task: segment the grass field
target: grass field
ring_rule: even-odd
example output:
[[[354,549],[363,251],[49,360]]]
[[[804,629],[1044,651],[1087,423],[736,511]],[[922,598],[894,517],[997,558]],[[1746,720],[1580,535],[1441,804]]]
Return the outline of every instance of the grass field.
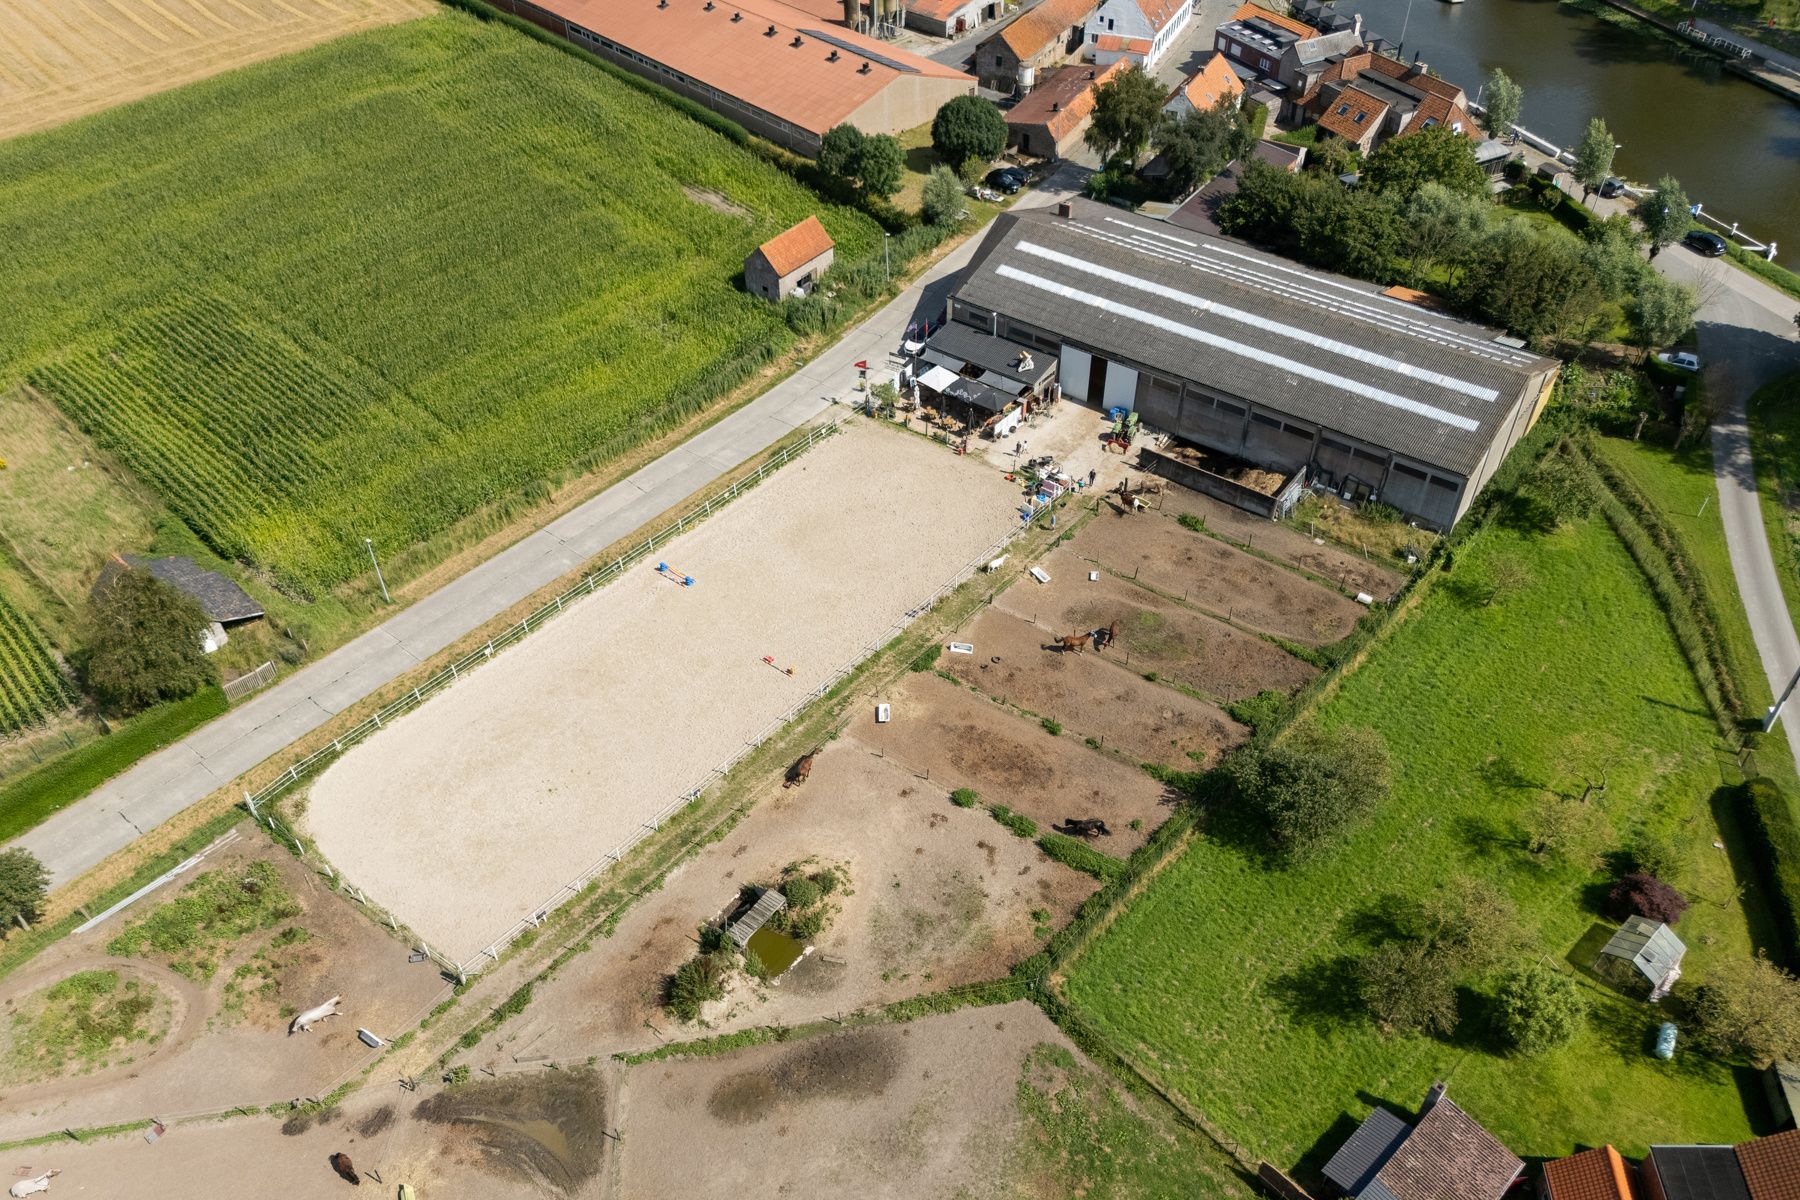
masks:
[[[1797,562],[1797,550],[1800,546],[1800,371],[1772,382],[1752,396],[1747,406],[1757,481],[1766,528],[1785,600],[1796,625],[1800,625],[1800,566]]]
[[[1380,1036],[1345,995],[1345,961],[1370,946],[1387,908],[1461,873],[1490,881],[1516,904],[1537,953],[1554,962],[1590,962],[1601,922],[1596,903],[1606,876],[1534,862],[1524,851],[1519,822],[1545,792],[1580,793],[1584,776],[1607,768],[1606,814],[1620,846],[1643,829],[1675,840],[1685,864],[1674,880],[1696,902],[1679,927],[1689,946],[1687,978],[1701,978],[1717,956],[1745,954],[1768,933],[1738,906],[1732,863],[1712,843],[1721,836],[1737,851],[1736,825],[1718,826],[1710,803],[1726,761],[1693,680],[1639,574],[1608,528],[1597,517],[1547,537],[1494,528],[1457,553],[1457,576],[1506,563],[1530,584],[1486,607],[1445,580],[1341,688],[1320,715],[1329,724],[1373,724],[1386,736],[1397,767],[1394,792],[1371,824],[1314,866],[1272,871],[1236,845],[1204,837],[1163,873],[1070,973],[1068,995],[1120,1044],[1158,1072],[1234,1138],[1278,1161],[1318,1164],[1374,1101],[1413,1108],[1433,1078],[1448,1079],[1452,1094],[1521,1155],[1558,1155],[1608,1141],[1633,1154],[1655,1141],[1736,1141],[1751,1129],[1739,1090],[1748,1074],[1688,1052],[1665,1065],[1648,1055],[1647,1039],[1664,1014],[1587,983],[1596,1015],[1572,1045],[1533,1060],[1503,1055],[1487,1044],[1481,994],[1463,994],[1464,1029],[1455,1040]]]
[[[0,300],[17,316],[0,331],[0,389],[26,378],[145,483],[220,555],[261,564],[298,592],[317,593],[364,569],[364,536],[393,556],[482,508],[535,495],[561,474],[618,452],[668,420],[690,413],[780,351],[791,339],[777,312],[735,285],[743,257],[756,243],[815,211],[835,235],[840,264],[867,257],[881,237],[869,219],[826,203],[744,149],[590,66],[500,26],[449,13],[349,38],[0,146],[0,240],[13,249]]]

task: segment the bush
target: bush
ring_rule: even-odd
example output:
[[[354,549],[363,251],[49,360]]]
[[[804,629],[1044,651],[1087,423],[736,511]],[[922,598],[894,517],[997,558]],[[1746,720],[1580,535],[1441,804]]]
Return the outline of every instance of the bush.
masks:
[[[1633,871],[1614,885],[1609,894],[1609,913],[1616,920],[1623,921],[1633,916],[1641,916],[1670,925],[1674,925],[1689,906],[1689,902],[1675,888],[1652,875]]]
[[[1536,963],[1516,973],[1503,984],[1497,998],[1500,1030],[1510,1046],[1522,1054],[1536,1054],[1567,1044],[1579,1031],[1587,1016],[1588,1005],[1577,981],[1567,974]]]
[[[1013,812],[1006,805],[993,805],[989,810],[994,819],[1007,828],[1018,838],[1035,838],[1038,833],[1038,825],[1028,817]]]
[[[1063,726],[1055,719],[1046,717],[1042,719],[1041,724],[1042,728],[1052,736],[1060,736],[1063,731]]]
[[[1762,957],[1753,959],[1735,957],[1714,965],[1691,1008],[1700,1042],[1719,1054],[1745,1057],[1760,1068],[1776,1060],[1800,1061],[1800,982]]]
[[[140,568],[123,571],[92,597],[86,617],[84,668],[85,683],[97,702],[107,711],[129,715],[161,701],[183,699],[218,681],[217,668],[201,649],[200,636],[209,622],[195,600]]]
[[[699,955],[679,968],[669,982],[667,1006],[678,1019],[689,1022],[697,1020],[705,1003],[724,998],[724,983],[729,967],[729,959],[723,951]]]
[[[924,186],[921,204],[921,214],[926,221],[934,225],[945,225],[955,221],[962,210],[962,184],[954,172],[947,167],[940,165],[933,168]]]
[[[1265,824],[1273,853],[1282,860],[1301,861],[1315,855],[1364,818],[1386,797],[1392,782],[1386,743],[1376,731],[1349,727],[1327,730],[1309,726],[1277,744],[1253,743],[1229,757],[1221,768],[1227,785],[1234,797]]]
[[[967,788],[958,788],[950,794],[950,801],[955,805],[962,808],[972,808],[978,801],[978,795],[974,790]]]
[[[931,130],[933,148],[944,163],[959,165],[972,158],[985,162],[997,157],[1005,147],[1008,131],[1005,119],[993,103],[979,96],[964,95],[953,98],[940,107],[933,120]]]
[[[1454,1031],[1458,1020],[1452,963],[1425,943],[1408,941],[1388,944],[1377,949],[1357,964],[1355,973],[1357,994],[1384,1033],[1417,1033],[1447,1035]]]
[[[1124,875],[1125,866],[1123,862],[1093,848],[1081,840],[1049,830],[1037,839],[1038,846],[1052,858],[1066,866],[1091,876],[1106,884]]]
[[[1193,513],[1182,513],[1177,518],[1178,524],[1191,531],[1199,532],[1205,529],[1204,519]]]
[[[1272,729],[1288,711],[1289,698],[1282,692],[1265,689],[1249,697],[1225,705],[1226,711],[1233,719],[1259,733]]]
[[[782,884],[780,889],[790,907],[798,909],[804,909],[818,903],[823,897],[823,892],[819,885],[811,879],[800,875]]]
[[[27,849],[16,847],[0,853],[0,929],[9,932],[21,918],[27,922],[36,922],[41,915],[49,883],[48,873],[38,858]]]
[[[910,670],[917,672],[930,671],[934,669],[942,652],[943,648],[940,644],[934,643],[925,648],[913,661]]]

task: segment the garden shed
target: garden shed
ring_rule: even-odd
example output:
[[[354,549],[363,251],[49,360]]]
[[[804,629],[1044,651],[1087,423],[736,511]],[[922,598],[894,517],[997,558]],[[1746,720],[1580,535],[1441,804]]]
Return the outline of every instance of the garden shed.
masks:
[[[1595,972],[1624,987],[1641,988],[1643,980],[1650,985],[1649,1000],[1658,1000],[1667,994],[1680,975],[1680,964],[1685,954],[1685,945],[1666,924],[1641,916],[1634,916],[1625,922],[1603,948],[1594,965]]]
[[[795,293],[806,294],[831,265],[834,257],[834,241],[815,215],[808,218],[757,247],[745,260],[744,270],[746,289],[769,300],[782,300]]]

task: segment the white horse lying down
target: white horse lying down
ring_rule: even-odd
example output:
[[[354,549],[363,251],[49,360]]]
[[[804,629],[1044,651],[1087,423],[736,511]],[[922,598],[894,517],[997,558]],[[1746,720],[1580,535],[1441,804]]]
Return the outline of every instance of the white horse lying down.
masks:
[[[300,1013],[294,1018],[289,1027],[290,1036],[296,1032],[308,1032],[313,1025],[325,1019],[337,1015],[342,1004],[342,997],[334,996],[323,1004]]]

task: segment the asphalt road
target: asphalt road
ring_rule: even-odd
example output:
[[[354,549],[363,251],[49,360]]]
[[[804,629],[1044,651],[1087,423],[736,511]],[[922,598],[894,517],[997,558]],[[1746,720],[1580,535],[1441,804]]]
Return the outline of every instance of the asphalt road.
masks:
[[[1771,689],[1777,696],[1800,667],[1800,642],[1782,593],[1759,504],[1746,416],[1746,402],[1757,389],[1780,375],[1800,369],[1800,347],[1793,318],[1799,305],[1786,295],[1721,260],[1707,260],[1678,245],[1663,252],[1656,261],[1663,273],[1699,287],[1703,301],[1697,323],[1698,349],[1709,395],[1717,410],[1711,436],[1719,505],[1736,582]],[[1800,767],[1800,707],[1790,706],[1782,715],[1796,763]]]
[[[858,360],[882,363],[897,350],[907,325],[926,317],[941,321],[953,274],[967,264],[982,239],[973,236],[891,302],[804,367],[753,401],[633,474],[345,645],[130,769],[10,844],[27,847],[45,864],[54,886],[67,882],[385,685],[711,484],[853,391]],[[1016,207],[1044,206],[1080,187],[1073,173],[1053,177],[1018,200]]]

